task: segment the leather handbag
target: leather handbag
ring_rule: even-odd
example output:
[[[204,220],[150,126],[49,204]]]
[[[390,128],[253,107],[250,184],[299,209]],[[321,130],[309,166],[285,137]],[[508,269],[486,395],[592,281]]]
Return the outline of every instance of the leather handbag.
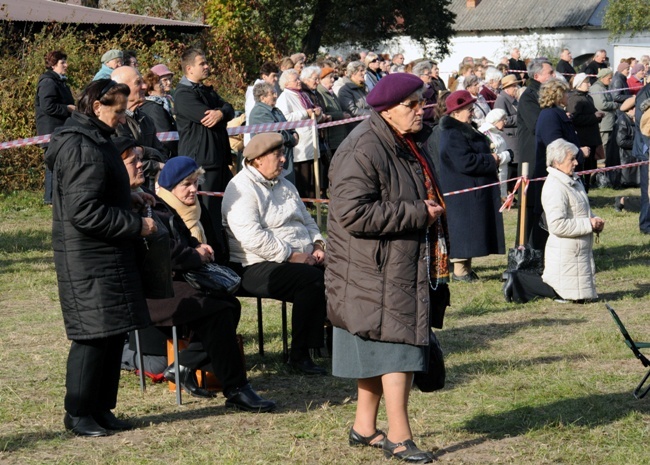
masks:
[[[229,268],[215,263],[205,263],[199,268],[182,273],[187,283],[194,288],[209,294],[234,294],[239,288],[241,283],[241,279],[239,275]]]
[[[140,274],[145,297],[151,299],[162,299],[174,297],[172,277],[172,271],[170,247],[170,238],[168,229],[165,224],[155,213],[148,209],[147,216],[154,219],[158,230],[145,238],[141,238],[136,241],[136,258]]]
[[[425,372],[416,372],[414,375],[414,384],[423,392],[431,392],[442,389],[445,385],[446,375],[446,371],[444,361],[444,356],[439,341],[431,329],[429,340],[429,353],[428,370]]]

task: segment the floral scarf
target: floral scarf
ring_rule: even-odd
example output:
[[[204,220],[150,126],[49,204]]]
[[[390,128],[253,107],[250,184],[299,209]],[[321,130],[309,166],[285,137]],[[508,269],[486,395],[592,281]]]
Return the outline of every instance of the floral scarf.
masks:
[[[449,267],[449,258],[448,254],[449,246],[449,239],[446,215],[446,206],[441,192],[437,184],[432,168],[425,155],[421,151],[410,133],[403,137],[391,128],[397,141],[414,156],[420,165],[424,175],[425,185],[427,192],[427,200],[433,200],[444,208],[445,212],[427,229],[427,250],[430,260],[428,260],[429,268],[429,284],[434,291],[440,283],[448,283],[450,278]]]

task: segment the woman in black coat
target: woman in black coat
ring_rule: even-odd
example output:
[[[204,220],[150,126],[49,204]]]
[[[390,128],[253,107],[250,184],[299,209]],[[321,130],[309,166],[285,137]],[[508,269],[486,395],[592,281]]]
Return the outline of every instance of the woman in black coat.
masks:
[[[444,193],[482,186],[500,181],[497,174],[499,160],[497,155],[491,151],[489,139],[477,130],[472,123],[473,106],[476,100],[468,91],[462,90],[453,93],[446,98],[448,117],[441,119],[440,158],[440,180]],[[505,242],[502,216],[499,211],[500,193],[498,186],[491,187],[446,197],[447,212],[451,246],[449,255],[454,266],[452,280],[470,282],[480,279],[471,268],[471,258],[505,253]]]
[[[574,77],[573,85],[576,92],[570,95],[568,101],[567,110],[572,116],[572,121],[577,133],[580,143],[575,145],[579,147],[587,147],[589,150],[583,150],[584,161],[581,168],[585,170],[595,169],[597,165],[596,154],[596,149],[602,145],[599,124],[605,114],[597,110],[594,104],[593,98],[589,93],[590,84],[589,79],[583,72]],[[589,181],[592,175],[586,175],[582,177],[586,193],[589,191]]]
[[[57,128],[62,126],[75,108],[73,96],[66,82],[68,65],[67,56],[64,52],[56,50],[48,53],[45,58],[47,71],[39,77],[35,101],[36,125],[37,135],[44,135],[51,134]],[[46,165],[45,172],[45,186],[44,201],[47,205],[52,203],[52,173]]]
[[[111,411],[116,405],[122,352],[126,332],[149,326],[150,321],[135,258],[134,242],[156,231],[155,222],[132,211],[134,199],[143,204],[143,197],[131,194],[128,176],[111,136],[119,123],[124,122],[129,87],[107,79],[92,81],[83,92],[78,104],[79,112],[75,111],[63,127],[56,130],[46,153],[46,163],[54,174],[53,193],[53,218],[52,237],[60,300],[67,337],[72,340],[67,364],[64,426],[75,434],[85,436],[106,436],[108,430],[131,429],[130,423],[117,419]]]
[[[547,172],[546,147],[557,139],[563,139],[579,146],[579,140],[572,122],[566,111],[566,107],[569,96],[569,86],[562,80],[553,78],[544,83],[540,89],[539,101],[541,110],[535,129],[536,149],[535,153],[536,158],[532,179],[546,177]],[[541,201],[541,194],[544,181],[536,181],[531,183],[529,190],[529,203],[532,210],[528,220],[531,230],[528,243],[535,249],[544,251],[548,236],[548,232],[540,226],[539,222],[543,212]],[[582,151],[577,155],[578,167],[583,163],[583,155]]]
[[[149,116],[154,123],[157,132],[173,132],[177,131],[176,123],[172,113],[171,99],[166,92],[164,86],[162,77],[151,71],[150,71],[142,77],[147,87],[147,95],[144,102],[140,108],[142,112]],[[178,141],[176,140],[162,142],[169,150],[169,158],[173,157],[178,155]]]
[[[208,233],[211,223],[197,199],[198,185],[204,172],[192,158],[179,156],[168,161],[161,171],[158,181],[160,187],[158,191],[159,201],[155,208],[158,215],[170,229],[174,298],[148,301],[150,315],[153,323],[160,326],[185,325],[194,333],[203,346],[205,352],[193,351],[182,351],[179,356],[181,383],[194,396],[205,397],[205,392],[197,389],[196,383],[193,379],[193,372],[209,362],[212,366],[213,371],[222,384],[227,406],[251,412],[267,412],[275,409],[275,403],[259,396],[248,382],[236,337],[236,330],[241,311],[240,302],[233,296],[208,294],[193,288],[184,279],[183,272],[198,268],[203,264],[214,262],[216,257],[213,249],[208,243]],[[174,380],[173,365],[164,370],[165,378]]]

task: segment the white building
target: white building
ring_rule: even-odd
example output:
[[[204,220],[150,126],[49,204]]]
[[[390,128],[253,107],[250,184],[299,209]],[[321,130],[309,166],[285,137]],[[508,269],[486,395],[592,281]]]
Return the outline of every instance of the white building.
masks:
[[[609,32],[602,28],[602,19],[608,0],[452,0],[449,9],[456,14],[454,29],[457,33],[451,40],[450,55],[438,62],[444,81],[452,71],[457,71],[460,63],[466,55],[476,58],[486,57],[497,65],[503,56],[509,57],[511,48],[519,47],[522,59],[546,56],[556,61],[563,47],[569,48],[575,58],[585,54],[592,54],[599,49],[607,50],[611,65],[616,66],[622,58],[634,56],[638,59],[643,54],[650,54],[650,30],[633,37],[624,37],[612,44],[608,39]],[[404,52],[406,62],[423,56],[424,52],[421,46],[404,37],[387,46],[387,53]]]

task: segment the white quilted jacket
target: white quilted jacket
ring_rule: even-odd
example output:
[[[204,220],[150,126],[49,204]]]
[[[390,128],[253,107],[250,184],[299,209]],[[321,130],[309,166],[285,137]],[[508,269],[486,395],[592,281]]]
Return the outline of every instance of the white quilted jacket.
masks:
[[[295,92],[285,89],[278,98],[276,103],[276,107],[281,110],[288,122],[299,121],[309,119],[306,109],[302,105],[299,95]],[[314,159],[313,132],[312,127],[295,128],[300,140],[293,150],[293,162],[302,162]]]
[[[554,168],[547,168],[548,174],[542,192],[542,203],[548,225],[549,235],[545,250],[545,266],[542,278],[548,284],[563,298],[570,300],[591,299],[597,297],[595,285],[595,266],[592,253],[593,243],[593,234],[590,220],[592,216],[587,195],[581,182],[576,178],[571,177]]]
[[[265,261],[280,262],[287,261],[292,252],[312,253],[315,240],[323,240],[319,228],[306,209],[294,185],[281,176],[273,180],[267,180],[253,167],[244,164],[243,169],[230,181],[226,188],[222,205],[223,224],[228,236],[231,261],[247,266]]]

